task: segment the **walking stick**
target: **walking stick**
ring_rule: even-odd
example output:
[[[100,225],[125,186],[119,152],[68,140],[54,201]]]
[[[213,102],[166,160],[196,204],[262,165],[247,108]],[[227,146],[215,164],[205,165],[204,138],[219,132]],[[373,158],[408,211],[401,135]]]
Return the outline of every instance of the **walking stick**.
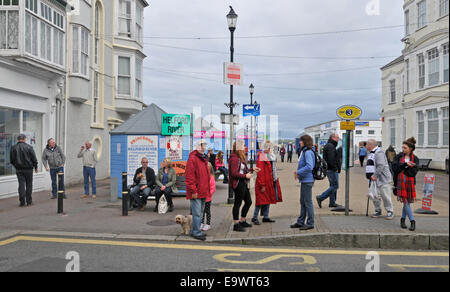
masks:
[[[368,196],[367,201],[366,216],[368,216],[369,202],[370,198]],[[370,190],[371,182],[371,181],[369,181],[369,188]]]

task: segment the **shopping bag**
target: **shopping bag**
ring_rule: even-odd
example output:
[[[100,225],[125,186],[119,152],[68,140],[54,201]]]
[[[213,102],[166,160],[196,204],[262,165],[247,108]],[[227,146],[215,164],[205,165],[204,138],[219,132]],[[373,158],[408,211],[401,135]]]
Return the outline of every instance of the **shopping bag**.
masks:
[[[165,195],[162,195],[158,203],[158,212],[159,214],[163,214],[167,213],[168,209],[168,204]]]
[[[371,199],[373,200],[378,199],[379,199],[379,197],[377,191],[376,183],[371,181],[370,184],[367,196]]]

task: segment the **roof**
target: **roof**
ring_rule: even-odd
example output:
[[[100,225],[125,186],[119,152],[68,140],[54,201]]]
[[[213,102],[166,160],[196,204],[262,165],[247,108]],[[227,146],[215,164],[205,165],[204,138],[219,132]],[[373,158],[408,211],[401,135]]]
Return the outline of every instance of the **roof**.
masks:
[[[387,68],[402,62],[404,61],[404,57],[403,55],[399,57],[392,61],[386,65],[380,68],[380,70],[383,70]]]
[[[124,135],[122,134],[131,135],[160,135],[162,130],[161,127],[161,114],[166,113],[165,111],[153,103],[145,109],[130,118],[122,124],[110,132],[111,135]]]

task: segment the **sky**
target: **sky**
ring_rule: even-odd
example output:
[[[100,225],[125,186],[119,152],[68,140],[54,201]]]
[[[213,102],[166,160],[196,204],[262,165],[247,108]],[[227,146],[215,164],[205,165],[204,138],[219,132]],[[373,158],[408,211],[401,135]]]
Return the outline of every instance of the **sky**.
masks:
[[[359,106],[363,113],[360,119],[378,119],[381,111],[381,67],[401,55],[403,28],[403,0],[265,0],[148,0],[149,4],[144,13],[144,52],[148,57],[144,60],[143,83],[144,102],[148,104],[155,103],[169,113],[187,114],[193,112],[193,107],[201,107],[203,116],[230,112],[223,103],[230,103],[230,86],[223,83],[223,63],[230,61],[230,35],[226,18],[231,4],[238,17],[234,43],[234,61],[243,65],[244,81],[243,86],[234,86],[234,101],[240,104],[234,111],[242,115],[242,105],[250,102],[249,86],[252,82],[255,87],[254,99],[261,105],[261,115],[278,115],[279,138],[295,138],[308,126],[336,119],[336,109],[342,105],[351,104]],[[368,3],[372,9],[367,11]],[[217,129],[222,126],[214,124]]]

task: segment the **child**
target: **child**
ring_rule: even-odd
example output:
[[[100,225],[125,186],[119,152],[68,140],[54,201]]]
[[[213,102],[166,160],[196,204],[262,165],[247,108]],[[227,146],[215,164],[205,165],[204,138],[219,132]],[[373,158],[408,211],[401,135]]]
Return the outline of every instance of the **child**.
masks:
[[[211,163],[207,163],[210,171],[210,194],[206,199],[205,207],[201,225],[200,230],[205,231],[209,230],[210,229],[211,221],[211,206],[212,196],[214,193],[216,189],[215,182],[215,176],[213,167]],[[206,217],[207,221],[206,223],[208,224],[204,224],[205,220],[205,215]]]

